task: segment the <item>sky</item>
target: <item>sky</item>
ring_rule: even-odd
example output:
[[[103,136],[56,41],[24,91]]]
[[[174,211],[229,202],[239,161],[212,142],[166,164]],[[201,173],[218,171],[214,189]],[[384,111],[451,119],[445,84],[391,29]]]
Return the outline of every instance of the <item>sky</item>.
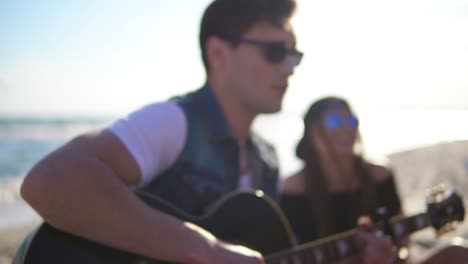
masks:
[[[459,121],[468,119],[468,0],[297,0],[297,10],[292,21],[297,37],[298,48],[306,54],[291,78],[280,115],[293,118],[283,118],[279,127],[277,119],[260,118],[253,125],[262,129],[284,154],[283,163],[296,162],[293,157],[294,145],[302,133],[300,117],[311,102],[324,95],[338,95],[348,99],[362,121],[360,127],[370,152],[388,153],[402,148],[446,139],[467,138],[468,126]],[[164,100],[171,96],[187,92],[202,86],[205,80],[198,44],[198,28],[203,10],[210,0],[178,0],[172,1],[150,0],[77,0],[71,1],[49,0],[0,0],[0,116],[61,116],[92,115],[120,116],[151,102]],[[428,112],[440,110],[449,111],[449,115]],[[408,115],[406,109],[418,110]],[[404,129],[395,129],[397,123]]]
[[[105,0],[101,1],[83,0],[69,1],[47,0],[20,0],[16,1],[0,1],[0,115],[55,114],[123,114],[142,105],[194,89],[202,85],[205,79],[200,57],[197,37],[200,17],[209,0],[182,0],[172,1],[150,0]],[[426,108],[467,109],[468,73],[468,0],[404,0],[386,1],[364,0],[299,0],[293,23],[298,41],[298,48],[305,53],[304,60],[291,79],[290,86],[284,102],[283,113],[301,113],[309,103],[320,96],[332,94],[344,96],[360,108]]]

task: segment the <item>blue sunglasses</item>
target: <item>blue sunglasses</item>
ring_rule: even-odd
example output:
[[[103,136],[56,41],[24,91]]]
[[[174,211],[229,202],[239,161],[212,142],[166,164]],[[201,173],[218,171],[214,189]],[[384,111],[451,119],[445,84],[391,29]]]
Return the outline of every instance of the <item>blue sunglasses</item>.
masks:
[[[335,130],[339,129],[345,125],[346,125],[351,128],[355,129],[359,126],[359,122],[357,117],[353,115],[347,116],[346,117],[338,114],[329,114],[325,116],[324,120],[324,124],[328,129]]]

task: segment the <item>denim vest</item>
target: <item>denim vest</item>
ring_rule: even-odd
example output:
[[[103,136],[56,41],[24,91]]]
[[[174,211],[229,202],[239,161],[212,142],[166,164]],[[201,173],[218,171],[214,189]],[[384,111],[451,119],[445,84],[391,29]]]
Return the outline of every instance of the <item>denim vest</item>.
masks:
[[[238,189],[240,172],[239,163],[239,146],[228,125],[222,111],[208,85],[200,89],[184,96],[172,99],[183,109],[187,120],[187,135],[186,142],[181,154],[175,164],[147,185],[141,188],[142,192],[147,192],[162,198],[178,208],[194,216],[202,215],[208,206],[226,194]],[[247,145],[247,157],[249,161],[250,171],[252,178],[252,185],[254,189],[260,189],[265,193],[275,199],[277,198],[277,191],[278,169],[275,149],[251,132]]]

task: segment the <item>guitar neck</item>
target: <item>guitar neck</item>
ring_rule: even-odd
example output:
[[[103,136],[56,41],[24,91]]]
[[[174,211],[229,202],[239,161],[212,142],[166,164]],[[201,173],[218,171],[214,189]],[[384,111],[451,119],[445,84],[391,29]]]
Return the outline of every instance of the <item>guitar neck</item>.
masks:
[[[266,257],[266,263],[271,264],[285,264],[308,263],[314,264],[325,263],[332,263],[359,254],[359,247],[357,243],[356,236],[357,230],[352,230],[319,240],[307,243],[285,250],[276,253]],[[430,222],[426,213],[420,214],[405,218],[397,219],[390,222],[390,227],[395,240],[397,241],[423,228],[430,226]]]
[[[290,249],[284,250],[268,256],[266,258],[266,263],[271,264],[284,264],[309,263],[313,264],[318,263],[331,263],[357,254],[359,250],[356,241],[355,236],[357,232],[356,230],[352,230],[329,237],[299,245]]]
[[[392,220],[390,224],[391,228],[390,232],[395,242],[396,241],[400,241],[409,235],[415,232],[425,228],[431,226],[431,222],[429,217],[427,213],[422,213],[413,216],[399,219]]]

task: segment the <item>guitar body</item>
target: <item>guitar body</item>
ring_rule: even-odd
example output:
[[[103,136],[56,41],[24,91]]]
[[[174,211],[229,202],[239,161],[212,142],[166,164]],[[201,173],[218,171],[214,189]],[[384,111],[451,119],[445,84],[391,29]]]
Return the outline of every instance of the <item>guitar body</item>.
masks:
[[[285,217],[275,203],[269,198],[260,193],[250,192],[236,192],[225,197],[209,208],[204,216],[195,218],[173,207],[168,203],[156,197],[145,194],[138,194],[142,199],[151,206],[185,221],[189,221],[205,228],[222,240],[243,245],[257,250],[264,254],[270,254],[293,246],[291,229]],[[134,254],[109,247],[61,231],[43,222],[27,242],[25,254],[20,257],[21,263],[29,264],[40,263],[89,263],[168,263],[161,261],[150,259]]]

